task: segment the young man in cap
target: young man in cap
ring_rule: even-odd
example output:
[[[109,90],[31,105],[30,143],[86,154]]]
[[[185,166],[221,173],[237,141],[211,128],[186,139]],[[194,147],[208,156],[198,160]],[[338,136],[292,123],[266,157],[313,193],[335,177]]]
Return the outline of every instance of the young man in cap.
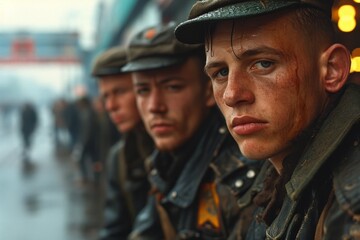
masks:
[[[228,128],[244,155],[252,159],[268,159],[269,165],[263,189],[254,199],[259,206],[257,220],[249,231],[248,239],[358,239],[360,223],[360,183],[358,175],[360,170],[360,120],[360,90],[358,85],[346,84],[349,71],[350,61],[348,49],[336,42],[331,17],[332,0],[269,0],[265,1],[253,0],[244,1],[240,0],[203,0],[194,4],[188,20],[178,26],[175,33],[178,39],[186,43],[205,43],[207,56],[205,69],[212,82],[215,98],[226,120]]]
[[[104,226],[100,233],[100,240],[115,240],[126,239],[132,228],[133,221],[138,212],[142,209],[146,202],[149,185],[144,165],[145,159],[153,150],[153,141],[146,132],[137,109],[132,81],[131,74],[122,72],[121,68],[126,62],[126,54],[125,47],[114,47],[104,52],[97,57],[94,63],[92,73],[98,80],[99,91],[104,103],[105,109],[109,114],[111,119],[121,134],[121,139],[110,151],[107,164],[107,183],[106,198],[104,220]]]
[[[157,149],[152,155],[148,164],[149,177],[152,188],[152,194],[146,208],[138,216],[131,239],[240,239],[246,231],[250,219],[253,214],[253,208],[248,206],[241,212],[233,195],[244,194],[253,182],[258,172],[260,167],[256,161],[252,162],[242,157],[235,142],[226,130],[225,123],[215,104],[210,81],[203,71],[205,58],[203,49],[203,45],[192,46],[182,44],[176,40],[174,34],[175,24],[160,26],[148,28],[140,32],[131,40],[128,53],[128,62],[122,70],[132,72],[133,80],[138,108],[147,130],[153,139]],[[215,183],[216,173],[218,178]]]

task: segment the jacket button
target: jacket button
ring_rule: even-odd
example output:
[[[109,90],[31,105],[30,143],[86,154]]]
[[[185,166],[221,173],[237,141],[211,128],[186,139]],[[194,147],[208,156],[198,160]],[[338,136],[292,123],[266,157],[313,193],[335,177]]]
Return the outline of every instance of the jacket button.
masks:
[[[243,185],[244,184],[242,180],[241,179],[237,179],[239,180],[236,180],[234,184],[236,188],[241,188]]]
[[[156,169],[152,169],[150,173],[150,174],[154,176],[157,175],[157,170]]]
[[[249,170],[246,174],[247,178],[252,179],[250,178],[254,178],[256,174],[254,170]]]
[[[226,128],[224,127],[220,127],[219,129],[219,133],[222,134],[224,134],[226,132]]]
[[[350,191],[354,189],[357,185],[354,183],[348,183],[350,184],[346,184],[344,187],[344,188],[346,191]]]
[[[171,196],[174,200],[177,196],[177,192],[175,191],[171,193]]]
[[[353,143],[354,147],[358,146],[359,142],[358,141],[354,141],[354,145]]]

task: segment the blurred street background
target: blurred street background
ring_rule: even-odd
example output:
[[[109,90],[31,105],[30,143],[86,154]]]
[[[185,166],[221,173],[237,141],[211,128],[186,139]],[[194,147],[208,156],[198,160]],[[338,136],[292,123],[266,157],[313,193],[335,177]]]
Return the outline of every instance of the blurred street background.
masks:
[[[189,11],[195,0],[30,0],[0,0],[0,240],[95,240],[97,232],[102,223],[102,210],[105,172],[103,168],[107,149],[120,137],[109,123],[105,121],[106,117],[98,98],[96,81],[90,74],[91,64],[96,55],[115,45],[126,44],[135,33],[146,27],[169,21],[181,22],[187,18]],[[360,83],[360,0],[335,0],[333,11],[333,21],[338,33],[339,40],[349,48],[352,58],[351,79]],[[88,156],[87,168],[88,172],[86,176],[81,175],[79,164],[81,147],[79,143],[83,124],[78,116],[84,106],[91,108],[101,120],[98,128],[91,130],[96,131],[99,148],[97,157]],[[30,138],[24,138],[23,127],[32,129]],[[24,113],[26,109],[34,109],[36,120]]]
[[[11,112],[8,117],[8,123],[1,122],[0,135],[0,220],[0,239],[17,240],[37,240],[41,239],[68,240],[96,239],[96,232],[101,222],[101,187],[97,185],[79,186],[75,183],[78,177],[77,167],[73,160],[64,152],[55,153],[52,138],[52,121],[50,113],[47,109],[39,109],[40,124],[36,131],[29,154],[30,164],[24,164],[22,153],[22,144],[17,124],[19,119],[16,112]]]

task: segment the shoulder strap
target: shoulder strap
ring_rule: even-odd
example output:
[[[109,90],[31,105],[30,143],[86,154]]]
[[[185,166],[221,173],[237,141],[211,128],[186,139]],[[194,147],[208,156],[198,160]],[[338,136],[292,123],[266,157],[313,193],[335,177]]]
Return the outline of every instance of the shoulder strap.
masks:
[[[127,166],[126,162],[124,149],[121,149],[119,153],[117,157],[118,157],[119,177],[119,185],[123,194],[125,200],[127,204],[129,212],[130,212],[131,220],[133,222],[135,218],[135,212],[131,194],[129,194],[126,190],[125,186],[127,177]]]
[[[164,240],[172,240],[176,239],[176,231],[169,218],[168,214],[164,208],[160,203],[161,195],[161,193],[156,193],[156,206],[159,216],[161,224],[162,230],[163,228]]]

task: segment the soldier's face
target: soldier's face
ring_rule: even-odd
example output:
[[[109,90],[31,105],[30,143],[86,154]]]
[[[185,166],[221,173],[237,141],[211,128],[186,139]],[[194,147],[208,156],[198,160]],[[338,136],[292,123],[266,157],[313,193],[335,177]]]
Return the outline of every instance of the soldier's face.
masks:
[[[212,94],[210,82],[204,83],[200,78],[203,70],[196,59],[190,58],[183,65],[156,70],[133,73],[134,86],[137,97],[137,104],[147,130],[154,140],[157,148],[162,151],[172,151],[178,148],[194,134],[204,117],[205,112],[207,112],[209,107],[215,104]]]
[[[282,159],[292,147],[291,143],[298,134],[309,125],[324,107],[326,99],[326,94],[319,77],[319,53],[308,48],[303,36],[294,29],[287,16],[279,17],[268,17],[264,16],[259,18],[240,21],[224,21],[217,24],[209,40],[211,44],[207,53],[206,71],[212,80],[215,99],[225,117],[229,130],[237,142],[240,149],[244,155],[252,159],[264,159],[269,158],[275,161]]]
[[[122,133],[128,132],[134,128],[141,120],[140,115],[137,109],[136,103],[135,96],[132,83],[131,74],[123,74],[119,75],[108,76],[103,78],[99,81],[99,88],[101,96],[103,100],[106,111],[108,112],[112,121],[117,127],[118,130]]]

